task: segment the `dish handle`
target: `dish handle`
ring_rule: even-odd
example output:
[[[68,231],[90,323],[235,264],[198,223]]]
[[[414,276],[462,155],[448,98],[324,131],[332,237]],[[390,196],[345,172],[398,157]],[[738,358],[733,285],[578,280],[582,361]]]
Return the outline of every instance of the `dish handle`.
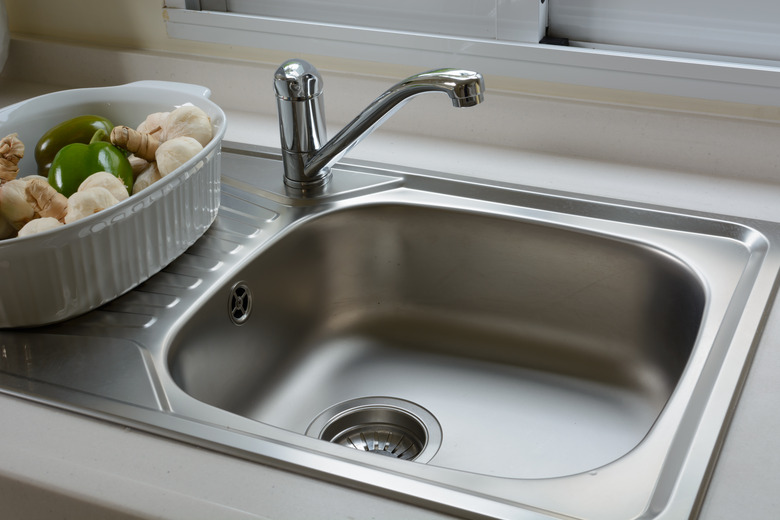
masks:
[[[185,93],[206,98],[210,98],[212,93],[210,88],[203,86],[194,84],[179,82],[175,82],[155,80],[141,80],[124,85],[124,86],[143,87],[171,90],[172,91]]]

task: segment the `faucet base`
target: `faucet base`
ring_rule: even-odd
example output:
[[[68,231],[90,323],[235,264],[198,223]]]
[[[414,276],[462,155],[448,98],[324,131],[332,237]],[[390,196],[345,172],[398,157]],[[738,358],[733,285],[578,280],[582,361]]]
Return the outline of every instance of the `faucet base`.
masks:
[[[282,149],[282,158],[285,172],[284,179],[285,185],[291,188],[303,190],[316,188],[327,184],[332,175],[330,167],[323,168],[314,175],[307,177],[303,172],[303,167],[311,154],[304,152],[298,152]]]
[[[327,184],[332,176],[330,169],[328,167],[326,173],[316,176],[316,177],[302,181],[293,179],[285,175],[284,180],[284,184],[288,187],[303,191],[319,188]]]

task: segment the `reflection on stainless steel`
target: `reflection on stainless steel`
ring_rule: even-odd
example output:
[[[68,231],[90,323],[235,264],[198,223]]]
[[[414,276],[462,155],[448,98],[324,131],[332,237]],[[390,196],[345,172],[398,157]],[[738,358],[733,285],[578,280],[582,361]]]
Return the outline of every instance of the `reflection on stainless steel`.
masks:
[[[323,195],[316,198],[288,197],[279,157],[255,148],[237,146],[223,150],[223,203],[214,225],[192,248],[151,280],[110,304],[69,322],[42,328],[0,332],[0,390],[8,392],[441,511],[468,517],[621,520],[641,517],[671,520],[694,515],[724,427],[772,294],[780,262],[780,225],[646,208],[414,171],[404,172],[367,164],[339,166]]]
[[[322,99],[322,79],[317,69],[304,60],[290,60],[280,65],[275,74],[274,83],[278,110],[286,184],[292,188],[309,189],[323,185],[329,180],[331,166],[413,97],[428,92],[442,92],[448,94],[454,107],[470,107],[482,103],[484,96],[484,84],[482,76],[476,72],[453,69],[439,69],[412,76],[398,83],[383,93],[327,143],[324,111]]]

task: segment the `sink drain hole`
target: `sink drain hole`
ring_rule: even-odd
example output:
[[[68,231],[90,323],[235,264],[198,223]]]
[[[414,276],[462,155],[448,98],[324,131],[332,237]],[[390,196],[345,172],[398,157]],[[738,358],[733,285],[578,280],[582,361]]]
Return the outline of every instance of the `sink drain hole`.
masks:
[[[414,460],[418,462],[428,462],[435,454],[441,444],[441,429],[434,417],[425,409],[407,401],[391,398],[378,397],[357,399],[338,404],[319,415],[308,428],[307,435],[358,450],[405,460]]]
[[[423,426],[408,414],[389,408],[371,408],[358,410],[344,415],[335,420],[325,428],[320,435],[321,439],[357,449],[406,460],[414,460],[419,454],[425,445],[426,434]]]
[[[240,282],[232,287],[228,305],[230,318],[236,325],[240,325],[247,321],[250,315],[252,306],[252,298],[250,290],[246,284]]]

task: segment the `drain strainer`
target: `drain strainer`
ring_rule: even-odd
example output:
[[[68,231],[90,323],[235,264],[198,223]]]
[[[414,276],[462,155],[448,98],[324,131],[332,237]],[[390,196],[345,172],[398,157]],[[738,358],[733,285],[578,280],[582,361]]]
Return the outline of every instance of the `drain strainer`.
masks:
[[[352,400],[337,404],[320,414],[311,424],[307,430],[307,435],[355,449],[400,459],[427,462],[435,455],[441,443],[442,435],[438,421],[425,409],[411,402],[399,399],[383,397],[371,397]]]
[[[250,315],[252,306],[252,299],[250,290],[246,284],[239,282],[233,286],[229,299],[228,305],[229,315],[231,319],[235,324],[240,325],[247,321]]]

